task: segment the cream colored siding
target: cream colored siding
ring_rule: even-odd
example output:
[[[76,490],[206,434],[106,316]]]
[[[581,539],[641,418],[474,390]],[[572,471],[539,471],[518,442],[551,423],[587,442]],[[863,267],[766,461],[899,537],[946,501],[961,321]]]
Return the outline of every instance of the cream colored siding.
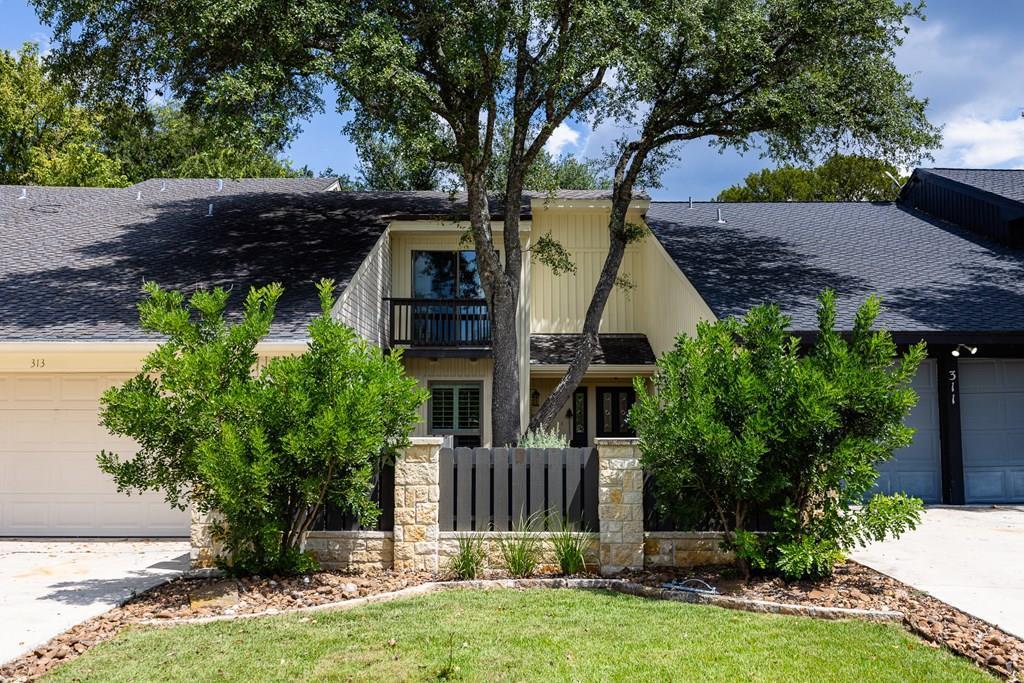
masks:
[[[476,359],[462,358],[439,358],[435,359],[416,357],[412,358],[406,357],[404,361],[407,374],[416,378],[422,387],[427,388],[431,382],[448,381],[473,381],[482,383],[481,412],[482,418],[481,444],[490,446],[491,440],[490,410],[492,390],[492,361],[487,358]],[[427,404],[425,403],[419,409],[420,419],[411,436],[429,436],[428,425]]]
[[[358,333],[378,346],[385,346],[387,342],[387,304],[384,300],[391,293],[391,245],[389,232],[385,231],[341,294],[335,304],[334,313],[337,318],[354,329]]]
[[[653,235],[649,233],[642,246],[643,267],[634,296],[643,309],[643,324],[640,330],[646,334],[656,356],[660,355],[671,348],[677,335],[681,332],[693,334],[699,321],[716,319],[713,312]]]
[[[609,247],[608,228],[609,209],[603,208],[546,208],[535,202],[532,233],[534,240],[548,233],[568,250],[576,268],[576,273],[555,276],[547,266],[537,263],[532,265],[531,300],[532,332],[537,333],[574,333],[580,330]],[[601,327],[602,332],[637,332],[642,324],[636,290],[628,293],[617,287],[612,293],[606,306]],[[641,262],[640,245],[627,247],[620,273],[638,282]],[[637,212],[630,212],[629,220],[641,221]]]

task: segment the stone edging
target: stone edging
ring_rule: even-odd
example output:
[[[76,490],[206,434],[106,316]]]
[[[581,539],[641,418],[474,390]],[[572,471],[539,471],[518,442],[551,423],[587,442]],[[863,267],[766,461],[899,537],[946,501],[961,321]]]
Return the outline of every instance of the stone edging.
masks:
[[[893,611],[791,604],[747,599],[730,596],[672,591],[617,579],[557,578],[553,579],[511,579],[460,581],[434,581],[399,590],[336,602],[285,610],[272,610],[255,613],[214,615],[202,617],[162,620],[153,619],[136,622],[141,625],[163,627],[191,624],[199,624],[280,615],[351,609],[370,604],[386,602],[448,590],[469,589],[527,589],[540,588],[606,590],[641,597],[715,606],[729,609],[752,612],[812,617],[825,620],[858,619],[875,622],[901,622],[905,615],[901,612]]]

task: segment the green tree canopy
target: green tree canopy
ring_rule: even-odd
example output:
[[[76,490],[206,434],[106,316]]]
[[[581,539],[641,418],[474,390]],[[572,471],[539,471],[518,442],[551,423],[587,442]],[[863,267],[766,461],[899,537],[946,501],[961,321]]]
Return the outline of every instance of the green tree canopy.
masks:
[[[718,201],[741,202],[822,201],[888,201],[894,199],[899,191],[895,179],[901,178],[898,169],[892,164],[884,160],[853,154],[835,154],[819,166],[808,168],[788,164],[772,169],[765,169],[748,175],[742,184],[732,186],[722,191],[717,197]]]
[[[15,54],[0,50],[0,183],[99,186],[124,186],[127,180],[118,161],[104,153],[102,145],[101,119],[93,112],[76,104],[74,90],[50,79],[46,73],[36,45],[27,43]]]

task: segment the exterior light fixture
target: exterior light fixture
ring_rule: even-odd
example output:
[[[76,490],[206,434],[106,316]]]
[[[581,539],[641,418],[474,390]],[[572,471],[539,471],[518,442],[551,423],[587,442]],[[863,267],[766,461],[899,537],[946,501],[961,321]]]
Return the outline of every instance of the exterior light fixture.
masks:
[[[963,344],[959,344],[951,351],[951,355],[958,358],[961,354],[961,350],[968,352],[969,355],[976,355],[978,348],[974,346],[970,346]]]

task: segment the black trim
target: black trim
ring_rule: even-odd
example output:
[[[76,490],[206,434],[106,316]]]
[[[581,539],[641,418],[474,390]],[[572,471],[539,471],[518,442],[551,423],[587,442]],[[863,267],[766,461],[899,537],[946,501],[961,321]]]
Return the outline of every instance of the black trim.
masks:
[[[964,473],[961,429],[958,358],[950,353],[951,349],[945,348],[937,355],[939,423],[940,439],[940,452],[942,487],[942,503],[962,506],[965,502]]]
[[[403,350],[403,357],[410,357],[447,358],[481,358],[490,357],[494,354],[491,348],[426,348],[408,347]]]

